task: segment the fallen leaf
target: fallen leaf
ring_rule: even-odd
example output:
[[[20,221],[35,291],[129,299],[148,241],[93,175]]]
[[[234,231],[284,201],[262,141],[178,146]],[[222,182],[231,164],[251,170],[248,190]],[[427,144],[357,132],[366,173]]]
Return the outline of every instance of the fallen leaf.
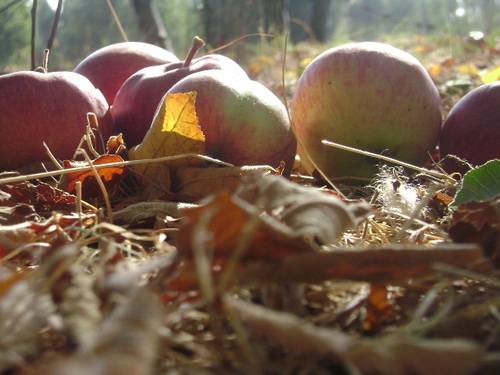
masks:
[[[495,198],[495,197],[500,196],[500,159],[494,159],[469,171],[464,175],[462,185],[460,189],[457,193],[454,200],[450,205],[456,207],[462,204],[472,201],[484,202]]]
[[[188,93],[166,94],[160,103],[152,123],[151,127],[141,143],[128,151],[130,160],[150,159],[192,153],[205,154],[205,137],[200,127],[195,109],[196,92]],[[194,158],[185,158],[161,163],[152,163],[136,165],[133,167],[135,171],[144,177],[144,181],[156,181],[159,169],[175,169],[187,165],[198,165],[203,162]]]
[[[235,195],[261,208],[271,215],[291,228],[296,238],[301,238],[314,245],[324,245],[331,244],[345,231],[358,225],[372,210],[370,205],[365,202],[349,202],[341,199],[336,196],[317,189],[300,185],[292,182],[282,177],[257,174],[247,174]]]
[[[500,66],[498,66],[494,68],[481,76],[481,79],[483,83],[484,84],[493,83],[491,82],[499,81],[500,79]]]
[[[269,166],[250,166],[228,167],[195,167],[187,166],[179,169],[176,174],[177,185],[175,189],[177,193],[192,197],[192,199],[199,200],[212,194],[225,193],[231,194],[235,192],[240,184],[242,176],[251,173],[273,174],[275,175],[279,173],[273,168]]]
[[[486,256],[490,258],[496,266],[500,266],[500,195],[495,199],[481,202],[471,201],[461,204],[453,213],[450,224],[449,233],[453,241],[459,243],[472,243],[479,244],[484,250]]]
[[[102,191],[92,169],[86,171],[70,173],[63,176],[60,182],[60,187],[71,194],[75,194],[77,183],[80,182],[82,187],[82,195],[83,199],[88,199],[102,196]],[[96,170],[105,187],[108,194],[113,195],[117,190],[119,185],[125,176],[126,170],[124,166],[110,166],[112,167],[101,168]],[[95,159],[92,163],[94,166],[112,163],[116,163],[125,161],[119,156],[106,154]],[[74,168],[83,165],[79,162],[72,162],[67,160],[63,162],[66,169]]]

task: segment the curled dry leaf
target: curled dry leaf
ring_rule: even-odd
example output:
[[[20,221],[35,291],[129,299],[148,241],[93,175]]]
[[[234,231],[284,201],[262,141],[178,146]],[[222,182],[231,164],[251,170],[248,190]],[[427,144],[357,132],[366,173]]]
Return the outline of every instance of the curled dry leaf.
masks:
[[[484,248],[485,255],[491,258],[495,265],[500,266],[500,196],[495,199],[482,202],[472,201],[460,205],[453,213],[449,229],[449,233],[453,241],[460,243],[475,243],[480,245]]]
[[[104,319],[100,327],[93,332],[95,337],[74,354],[66,357],[64,359],[24,368],[18,374],[23,375],[48,374],[59,375],[73,374],[78,375],[117,375],[121,374],[140,375],[149,375],[157,354],[158,336],[158,329],[161,324],[161,310],[158,302],[152,294],[143,289],[139,289],[132,292],[119,304],[111,314]]]
[[[276,175],[279,173],[270,166],[240,166],[238,167],[208,167],[204,168],[198,167],[184,167],[179,169],[176,175],[177,185],[175,190],[179,193],[184,195],[191,196],[195,199],[200,199],[208,196],[212,194],[223,193],[231,194],[235,192],[240,183],[242,176],[251,173],[256,173]]]
[[[292,254],[309,253],[319,249],[317,244],[331,243],[346,230],[357,224],[370,211],[370,207],[363,203],[348,204],[336,197],[310,188],[302,188],[280,176],[273,176],[251,173],[243,178],[242,185],[234,195],[222,194],[210,197],[195,208],[184,210],[185,224],[180,227],[176,245],[180,253],[190,258],[196,258],[195,249],[200,250],[200,240],[204,249],[212,251],[212,273],[217,267],[219,274],[224,271],[227,261],[236,260],[238,264],[259,261],[267,265],[270,260],[272,265]],[[196,286],[196,274],[193,270],[193,263],[189,262],[187,268],[172,284],[182,288]]]
[[[331,244],[342,234],[347,230],[357,226],[371,211],[371,206],[364,202],[347,202],[335,196],[314,188],[302,186],[281,177],[264,175],[254,173],[246,175],[243,182],[237,191],[236,196],[248,202],[261,208],[283,223],[290,227],[296,237],[302,238],[314,244],[321,245]]]
[[[113,216],[115,220],[119,220],[125,223],[130,223],[135,221],[142,220],[159,215],[169,216],[177,218],[181,216],[181,212],[186,209],[198,207],[194,204],[175,202],[153,201],[155,202],[142,202],[133,204],[120,210],[114,212]]]
[[[205,154],[205,137],[199,126],[195,108],[196,92],[189,93],[169,94],[165,95],[159,105],[151,126],[142,143],[129,150],[129,156],[130,160],[150,159],[192,153]],[[185,165],[198,165],[203,161],[193,158],[182,158],[163,163],[140,164],[132,168],[143,177],[143,181],[157,181],[160,169],[174,170]]]
[[[82,184],[82,196],[84,199],[88,199],[102,196],[102,191],[92,170],[86,170],[88,171],[71,173],[65,175],[61,178],[60,187],[71,194],[76,194],[77,181]],[[97,169],[97,173],[102,181],[109,195],[113,195],[117,190],[120,183],[125,176],[126,170],[124,166],[111,166],[109,167]],[[123,162],[124,160],[119,155],[103,155],[91,162],[94,166],[106,164]],[[81,162],[72,162],[67,160],[63,162],[66,169],[87,165],[86,163],[82,164]]]
[[[248,302],[228,298],[224,299],[224,308],[230,310],[229,316],[239,316],[249,328],[249,332],[252,336],[265,337],[271,342],[301,353],[324,354],[337,358],[340,363],[347,363],[352,369],[353,365],[360,373],[366,374],[403,375],[407,374],[428,375],[437,375],[446,374],[463,375],[472,374],[480,365],[483,358],[483,349],[478,345],[471,341],[460,339],[424,339],[405,335],[391,334],[373,339],[358,338],[336,330],[312,325],[287,312],[279,312]]]

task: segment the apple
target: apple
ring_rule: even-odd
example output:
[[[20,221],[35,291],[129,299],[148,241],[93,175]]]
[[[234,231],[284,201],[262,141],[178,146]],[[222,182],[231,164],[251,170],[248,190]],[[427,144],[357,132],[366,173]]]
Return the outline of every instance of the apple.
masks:
[[[292,169],[296,153],[296,142],[284,104],[273,93],[260,83],[247,79],[242,80],[237,73],[220,70],[196,72],[181,80],[168,91],[168,94],[197,92],[195,107],[201,129],[205,135],[205,148],[208,155],[233,164],[237,166],[248,165],[269,165],[277,168],[282,160],[285,164],[284,175],[289,175]]]
[[[474,89],[461,98],[452,108],[444,122],[439,141],[440,154],[444,164],[444,169],[450,173],[457,172],[464,173],[470,170],[468,166],[445,156],[454,155],[465,160],[474,166],[481,165],[492,159],[500,158],[500,81],[485,84]]]
[[[79,63],[73,71],[85,76],[93,83],[95,87],[101,90],[109,105],[112,105],[117,92],[123,83],[132,75],[136,72],[146,67],[180,61],[174,54],[160,47],[148,43],[136,42],[123,42],[106,46],[93,52]]]
[[[61,159],[71,158],[78,146],[80,141],[85,134],[88,122],[87,115],[90,111],[96,114],[99,124],[99,130],[105,141],[114,133],[112,119],[107,102],[101,92],[95,88],[89,80],[80,74],[69,72],[53,72],[49,73],[34,71],[20,71],[0,76],[0,170],[11,170],[21,168],[36,162],[50,160],[44,147],[43,142],[47,144],[54,156]]]
[[[239,74],[238,80],[249,79],[244,70],[234,61],[224,56],[215,54],[205,56],[192,60],[204,43],[200,38],[194,38],[192,47],[184,61],[145,68],[132,75],[122,86],[116,95],[112,110],[117,130],[123,133],[126,144],[130,147],[141,143],[151,124],[157,107],[164,95],[172,86],[183,78],[196,72],[207,70],[222,70]]]
[[[441,100],[438,91],[428,73],[419,61],[408,53],[389,45],[376,42],[360,42],[347,44],[329,49],[318,56],[308,65],[299,79],[292,99],[291,110],[299,146],[298,152],[307,171],[313,173],[316,165],[328,178],[352,182],[372,178],[377,171],[378,160],[324,145],[322,139],[394,158],[411,164],[422,165],[428,160],[428,155],[435,150],[442,124]]]

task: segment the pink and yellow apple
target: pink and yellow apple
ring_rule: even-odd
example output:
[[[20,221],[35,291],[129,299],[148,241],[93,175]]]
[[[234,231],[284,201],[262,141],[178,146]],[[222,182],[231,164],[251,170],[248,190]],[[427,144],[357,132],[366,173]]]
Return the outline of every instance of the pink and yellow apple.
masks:
[[[437,145],[442,123],[441,101],[438,91],[428,73],[419,61],[408,53],[387,44],[372,42],[352,43],[329,49],[315,58],[306,68],[299,80],[292,101],[291,110],[299,145],[299,154],[308,172],[313,173],[316,166],[331,179],[372,178],[377,171],[378,160],[327,146],[322,143],[322,139],[371,152],[378,153],[409,163],[420,165],[424,164]]]
[[[240,75],[241,79],[249,79],[244,70],[234,61],[224,56],[215,54],[205,56],[192,60],[196,53],[205,43],[200,39],[196,37],[185,61],[145,68],[132,75],[122,86],[117,93],[112,110],[118,132],[123,133],[126,144],[130,147],[141,143],[151,125],[157,106],[164,95],[172,86],[185,77],[194,73],[207,70],[213,71],[222,70]]]
[[[481,86],[469,92],[456,103],[448,115],[444,123],[439,142],[440,154],[444,161],[444,169],[450,173],[457,172],[464,173],[469,170],[468,166],[452,158],[447,158],[448,155],[454,155],[465,160],[474,166],[479,166],[490,160],[500,158],[500,81],[496,81]]]
[[[296,142],[284,104],[274,94],[261,84],[234,73],[220,70],[197,72],[181,80],[170,89],[168,93],[186,93],[195,91],[197,95],[195,106],[201,129],[205,135],[206,141],[206,151],[208,155],[233,164],[237,166],[246,165],[269,165],[273,167],[278,167],[282,161],[286,162],[284,175],[289,175],[292,169],[296,151]]]
[[[31,71],[21,71],[0,76],[0,170],[12,170],[27,166],[34,163],[50,160],[42,143],[45,142],[55,157],[62,159],[70,159],[77,148],[82,137],[86,134],[87,123],[87,115],[90,111],[96,114],[99,124],[99,130],[105,141],[114,133],[112,120],[107,102],[100,91],[96,89],[88,79],[79,74],[71,72],[54,72],[50,73]]]
[[[177,57],[172,53],[160,47],[148,43],[138,42],[122,42],[108,45],[93,52],[78,64],[73,71],[83,75],[89,79],[103,94],[109,105],[113,104],[116,94],[123,83],[132,75],[141,69],[151,66],[165,64],[179,61]]]

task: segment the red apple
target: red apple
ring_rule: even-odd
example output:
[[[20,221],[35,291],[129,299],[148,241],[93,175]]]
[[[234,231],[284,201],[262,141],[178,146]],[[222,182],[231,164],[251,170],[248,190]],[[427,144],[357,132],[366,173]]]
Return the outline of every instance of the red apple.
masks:
[[[49,160],[43,141],[47,144],[49,148],[57,158],[66,159],[72,156],[86,131],[87,123],[87,114],[92,111],[98,118],[100,132],[105,140],[113,133],[113,126],[108,104],[100,91],[96,89],[88,79],[79,74],[71,72],[54,72],[50,73],[27,71],[21,71],[0,76],[0,170],[6,170],[17,169],[33,163]]]
[[[93,83],[95,87],[101,90],[109,105],[113,104],[116,93],[124,82],[132,75],[136,72],[146,67],[174,62],[179,62],[178,58],[172,53],[160,47],[151,44],[139,42],[123,42],[106,46],[92,53],[79,63],[73,71],[83,75]]]
[[[249,78],[245,72],[236,62],[222,55],[208,55],[192,60],[197,52],[205,43],[200,39],[196,37],[193,42],[193,46],[184,62],[179,62],[145,68],[132,75],[122,86],[116,96],[112,110],[117,130],[123,134],[127,146],[133,146],[141,143],[151,125],[157,106],[164,95],[172,86],[183,78],[196,72],[207,70],[222,70],[237,73],[240,80]]]
[[[195,91],[197,94],[195,107],[201,129],[205,135],[205,141],[206,151],[208,155],[233,164],[237,166],[246,165],[269,165],[273,167],[278,167],[282,161],[286,162],[284,175],[289,175],[292,169],[296,151],[296,141],[292,131],[286,109],[282,102],[270,91],[260,83],[247,79],[243,79],[236,73],[218,70],[195,73],[181,80],[170,89],[168,93],[186,93]]]
[[[381,154],[412,164],[423,165],[428,159],[428,154],[435,150],[441,129],[442,117],[440,96],[432,80],[420,62],[408,53],[386,44],[371,42],[347,44],[327,50],[312,61],[299,79],[293,98],[291,108],[299,145],[299,154],[307,170],[312,173],[315,168],[309,157],[330,178],[336,179],[357,178],[373,178],[379,160],[322,145],[322,139],[368,151]]]
[[[444,161],[444,169],[450,173],[455,172],[466,173],[469,169],[466,165],[446,156],[453,154],[475,166],[481,165],[492,159],[500,158],[500,81],[483,85],[471,91],[464,96],[453,106],[444,123],[439,142],[440,153]]]

